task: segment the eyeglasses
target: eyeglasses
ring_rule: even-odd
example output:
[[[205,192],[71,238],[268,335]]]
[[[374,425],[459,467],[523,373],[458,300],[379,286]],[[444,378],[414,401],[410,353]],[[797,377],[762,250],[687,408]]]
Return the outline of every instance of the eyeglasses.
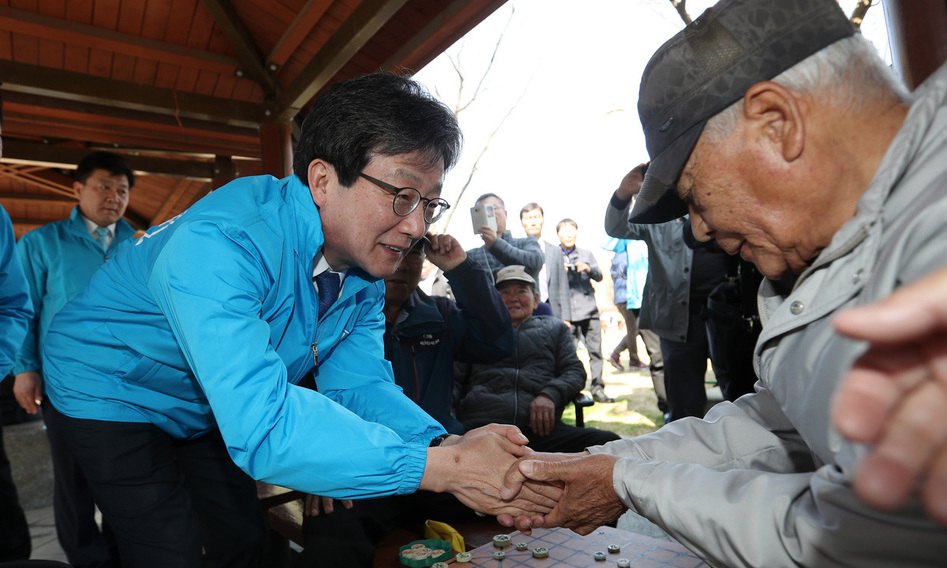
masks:
[[[393,194],[392,208],[395,214],[402,217],[408,217],[423,201],[423,216],[425,223],[431,224],[437,221],[451,205],[445,200],[440,198],[430,199],[423,197],[418,189],[408,187],[400,188],[360,172],[359,176],[367,180],[382,189]]]

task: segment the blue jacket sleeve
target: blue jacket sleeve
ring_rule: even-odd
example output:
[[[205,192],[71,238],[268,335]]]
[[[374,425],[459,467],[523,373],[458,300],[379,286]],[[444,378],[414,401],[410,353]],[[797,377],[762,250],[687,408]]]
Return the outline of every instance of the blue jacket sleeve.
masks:
[[[286,367],[271,343],[270,328],[260,315],[262,303],[279,272],[278,262],[298,262],[295,258],[271,260],[269,265],[252,243],[229,236],[215,226],[196,224],[181,229],[157,257],[148,285],[157,304],[168,319],[175,338],[208,401],[233,461],[253,478],[336,498],[361,498],[413,492],[418,487],[424,470],[428,440],[444,430],[395,388],[381,345],[382,316],[379,303],[359,307],[358,325],[342,338],[319,369],[319,387],[325,394],[289,384]]]
[[[449,319],[454,345],[454,358],[459,361],[483,363],[488,363],[496,361],[511,354],[515,347],[515,340],[509,312],[495,288],[490,273],[468,258],[455,268],[445,273],[457,301]]]
[[[15,238],[9,216],[4,209],[0,206],[0,381],[13,368],[15,356],[23,341],[33,314],[33,308],[26,280],[23,274],[22,268],[15,254]]]
[[[29,233],[21,238],[17,245],[16,250],[28,288],[34,310],[33,314],[28,320],[25,336],[17,352],[13,371],[17,374],[30,371],[40,372],[42,370],[39,346],[40,320],[42,314],[44,293],[48,272],[42,252],[42,248],[38,240],[32,238],[37,233]]]

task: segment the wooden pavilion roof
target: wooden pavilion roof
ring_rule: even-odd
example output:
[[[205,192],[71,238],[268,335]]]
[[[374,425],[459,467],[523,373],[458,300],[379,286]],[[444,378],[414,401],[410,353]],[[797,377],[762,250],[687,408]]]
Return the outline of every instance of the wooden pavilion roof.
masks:
[[[0,92],[3,102],[3,158],[0,162],[0,201],[13,218],[17,235],[68,215],[75,202],[68,172],[90,150],[105,149],[123,154],[139,174],[125,219],[140,228],[159,223],[186,208],[217,184],[235,176],[265,172],[283,175],[266,157],[264,147],[282,140],[267,133],[293,131],[299,113],[327,85],[375,70],[418,70],[505,2],[497,0],[0,0]]]

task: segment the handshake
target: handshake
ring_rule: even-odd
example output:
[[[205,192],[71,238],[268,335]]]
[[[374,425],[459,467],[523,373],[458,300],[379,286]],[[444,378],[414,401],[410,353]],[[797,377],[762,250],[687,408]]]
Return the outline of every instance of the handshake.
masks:
[[[617,458],[608,454],[590,454],[586,452],[575,454],[535,453],[527,446],[528,440],[515,426],[493,424],[470,431],[463,436],[451,436],[441,446],[428,449],[428,460],[419,489],[451,493],[467,506],[479,512],[496,516],[501,524],[528,533],[533,528],[567,527],[581,534],[587,534],[601,525],[615,521],[626,509],[612,488],[612,471]]]

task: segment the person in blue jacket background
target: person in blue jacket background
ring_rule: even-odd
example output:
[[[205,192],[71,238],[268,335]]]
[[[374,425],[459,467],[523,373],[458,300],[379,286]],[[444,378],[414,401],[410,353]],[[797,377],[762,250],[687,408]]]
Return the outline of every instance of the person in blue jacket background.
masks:
[[[385,278],[385,357],[392,365],[395,381],[408,396],[452,434],[464,434],[465,428],[452,412],[453,370],[454,361],[492,363],[513,353],[515,341],[510,315],[494,285],[491,272],[472,260],[453,236],[432,235],[412,248],[394,273]],[[302,552],[293,563],[294,568],[307,568],[347,566],[372,566],[376,544],[396,527],[421,527],[424,520],[434,518],[451,522],[458,518],[473,518],[473,513],[450,496],[421,491],[415,494],[341,503],[314,495],[306,496],[303,526],[305,538]],[[457,301],[426,294],[418,287],[425,257],[444,272]]]
[[[86,290],[57,316],[48,333],[44,364],[47,377],[47,402],[60,411],[48,427],[62,432],[76,450],[102,511],[115,527],[124,566],[257,566],[263,530],[253,479],[329,497],[346,499],[410,493],[420,489],[452,493],[475,510],[492,514],[521,510],[548,511],[555,496],[538,487],[509,502],[498,498],[503,475],[528,442],[517,429],[496,425],[454,437],[401,392],[383,355],[383,282],[448,205],[439,198],[445,172],[458,158],[461,134],[453,113],[410,79],[379,72],[333,86],[317,99],[305,121],[294,159],[294,175],[280,180],[267,176],[239,179],[211,193],[182,214],[154,228],[97,273]],[[333,273],[342,286],[333,302],[320,309],[316,286],[328,291]],[[312,370],[318,391],[297,386]]]
[[[4,208],[0,205],[0,381],[13,369],[15,354],[26,333],[28,322],[34,314],[27,284],[20,265],[15,255],[15,237],[10,219]],[[3,443],[2,428],[0,428],[0,561],[25,560],[29,558],[32,546],[27,521],[20,503]]]
[[[97,151],[87,155],[79,162],[73,175],[73,189],[78,200],[68,219],[47,224],[24,235],[17,244],[17,253],[22,264],[36,312],[30,323],[26,337],[17,353],[13,391],[18,403],[28,414],[37,414],[43,401],[44,373],[41,356],[46,347],[45,336],[55,315],[86,286],[93,274],[111,258],[134,235],[134,228],[123,219],[135,179],[133,171],[122,157],[111,152]],[[95,519],[96,507],[91,491],[74,456],[65,441],[52,430],[47,430],[54,475],[53,505],[57,538],[71,565],[81,568],[106,568],[120,565],[107,521],[101,530]],[[47,407],[42,414],[46,422],[54,410]],[[114,282],[117,291],[125,287],[125,282]]]

